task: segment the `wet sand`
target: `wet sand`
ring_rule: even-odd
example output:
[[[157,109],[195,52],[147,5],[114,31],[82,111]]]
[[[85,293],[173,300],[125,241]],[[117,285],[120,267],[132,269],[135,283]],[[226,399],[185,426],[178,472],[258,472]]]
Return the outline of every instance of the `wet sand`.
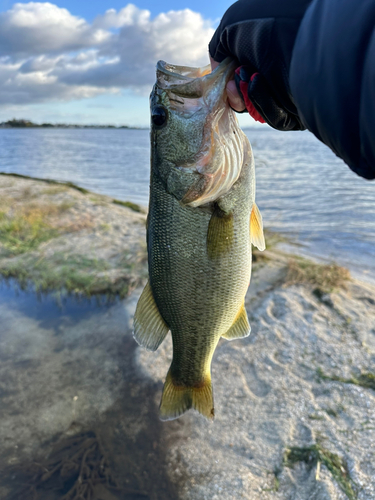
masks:
[[[145,279],[144,271],[134,277],[125,297],[103,306],[102,294],[88,304],[80,290],[75,298],[60,290],[59,295],[38,296],[30,291],[16,291],[18,281],[0,285],[0,449],[0,497],[8,500],[17,498],[51,500],[75,494],[72,489],[80,476],[77,463],[88,467],[79,484],[87,485],[85,497],[106,500],[139,498],[200,500],[246,498],[250,499],[337,500],[348,498],[375,499],[375,393],[371,386],[375,356],[375,290],[372,285],[353,280],[344,288],[320,295],[312,285],[287,285],[285,279],[288,256],[276,250],[267,254],[268,259],[255,265],[246,304],[252,329],[250,338],[229,342],[222,339],[214,356],[212,367],[216,419],[211,425],[193,411],[174,422],[160,422],[157,415],[163,383],[171,358],[170,338],[153,354],[136,346],[131,335],[132,316]],[[61,249],[69,255],[75,252],[96,252],[96,256],[116,263],[123,244],[129,241],[129,248],[141,249],[144,236],[144,215],[115,205],[103,196],[99,205],[86,195],[68,188],[63,192],[65,203],[73,196],[79,206],[69,208],[76,218],[94,212],[92,219],[95,229],[89,227],[55,236],[31,251],[48,259]],[[12,179],[13,185],[5,188],[16,197],[30,186],[29,194],[46,188],[36,181]],[[62,461],[66,464],[42,482],[41,467],[51,472],[51,465]],[[111,227],[113,220],[127,229],[122,232]],[[104,235],[94,223],[105,219]],[[6,254],[0,264],[6,267],[13,258]],[[294,450],[299,450],[299,460],[292,466]]]

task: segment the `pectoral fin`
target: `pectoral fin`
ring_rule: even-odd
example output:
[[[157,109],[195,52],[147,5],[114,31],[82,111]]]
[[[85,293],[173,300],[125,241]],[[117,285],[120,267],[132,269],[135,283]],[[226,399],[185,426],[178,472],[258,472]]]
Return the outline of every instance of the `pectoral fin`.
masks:
[[[231,213],[227,214],[217,206],[216,206],[210,220],[207,235],[207,251],[210,259],[215,259],[228,252],[232,246],[234,237],[233,216]]]
[[[265,250],[265,242],[263,230],[263,226],[262,217],[258,208],[254,202],[250,218],[250,235],[251,243],[255,246],[261,251]]]
[[[148,282],[145,287],[138,302],[134,318],[134,328],[133,335],[138,344],[150,350],[155,352],[166,336],[169,330],[160,313],[155,302],[149,282]]]
[[[232,340],[246,337],[250,334],[251,328],[248,319],[247,313],[244,304],[238,314],[233,324],[229,330],[221,336],[228,340]]]

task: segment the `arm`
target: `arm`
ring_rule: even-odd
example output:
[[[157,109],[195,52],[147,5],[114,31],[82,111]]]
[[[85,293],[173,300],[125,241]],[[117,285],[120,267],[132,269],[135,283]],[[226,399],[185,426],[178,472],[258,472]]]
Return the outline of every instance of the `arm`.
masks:
[[[359,175],[368,179],[375,179],[375,2],[371,0],[314,0],[303,19],[295,42],[290,69],[290,87],[301,119],[308,129],[348,164],[351,169]]]
[[[307,128],[326,144],[358,174],[369,179],[375,177],[375,3],[371,0],[239,0],[228,9],[212,39],[209,48],[211,57],[219,62],[229,55],[237,60],[242,67],[241,78],[246,80],[246,85],[237,88],[243,95],[246,104],[251,100],[250,113],[254,116],[252,107],[271,126],[280,130],[299,130]],[[241,81],[239,73],[235,81]]]
[[[270,126],[280,130],[300,130],[305,128],[300,119],[290,91],[288,78],[291,58],[295,39],[300,24],[307,7],[311,0],[239,0],[226,11],[209,45],[210,56],[219,63],[229,55],[238,61],[238,65],[243,67],[243,71],[248,77],[249,83],[247,93],[256,110]]]

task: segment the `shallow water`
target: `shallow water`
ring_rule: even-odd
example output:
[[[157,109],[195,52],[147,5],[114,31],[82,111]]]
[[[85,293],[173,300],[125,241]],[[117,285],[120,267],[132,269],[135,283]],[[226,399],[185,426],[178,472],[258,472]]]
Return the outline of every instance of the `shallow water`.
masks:
[[[268,128],[246,130],[253,148],[257,167],[257,201],[263,215],[265,227],[290,234],[301,246],[298,251],[330,260],[335,260],[375,280],[375,183],[359,178],[325,146],[307,132],[281,133]],[[20,129],[1,129],[0,134],[0,171],[71,181],[89,189],[121,199],[147,205],[149,184],[149,130],[140,130]]]
[[[171,484],[166,474],[166,448],[176,429],[181,433],[181,423],[169,426],[167,436],[158,416],[155,394],[160,397],[161,385],[143,376],[135,365],[134,358],[135,343],[131,335],[130,318],[134,310],[137,294],[127,300],[110,305],[99,307],[95,301],[78,301],[71,297],[58,302],[51,296],[38,297],[35,293],[21,291],[12,283],[0,282],[0,449],[0,498],[6,500],[57,500],[78,484],[83,492],[86,482],[80,483],[78,477],[84,463],[85,444],[95,439],[100,445],[101,453],[92,453],[88,460],[92,476],[89,482],[95,490],[96,498],[107,500],[148,500],[164,499],[177,498],[176,486]],[[97,475],[103,468],[105,458],[105,473],[116,479],[117,488],[106,487]],[[47,470],[55,470],[54,460],[62,466],[46,481],[40,479]],[[92,498],[87,492],[81,496],[67,496],[71,499]]]
[[[58,295],[48,294],[38,295],[30,288],[26,290],[22,289],[18,286],[17,282],[12,279],[0,281],[0,304],[10,310],[18,311],[20,315],[28,317],[29,319],[37,322],[41,328],[48,329],[52,329],[57,335],[61,330],[65,318],[69,318],[69,323],[73,324],[83,319],[88,317],[97,311],[99,303],[103,309],[107,310],[112,305],[102,303],[98,300],[94,298],[90,299],[78,299],[71,296],[66,296],[61,299]]]

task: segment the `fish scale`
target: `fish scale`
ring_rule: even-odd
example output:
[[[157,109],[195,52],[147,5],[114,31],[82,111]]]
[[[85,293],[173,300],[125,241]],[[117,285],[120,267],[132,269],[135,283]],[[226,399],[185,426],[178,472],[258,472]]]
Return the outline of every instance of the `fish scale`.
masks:
[[[171,330],[173,339],[174,355],[172,367],[178,374],[178,380],[188,385],[193,381],[198,382],[205,376],[206,359],[210,357],[220,337],[230,328],[242,304],[250,279],[251,260],[250,247],[250,231],[249,226],[251,206],[245,201],[249,194],[249,175],[238,181],[248,184],[243,191],[244,199],[239,199],[241,217],[236,216],[234,223],[234,242],[235,252],[213,261],[208,258],[206,245],[208,227],[212,214],[212,209],[195,209],[181,206],[175,198],[166,192],[161,183],[154,179],[158,175],[153,168],[151,183],[153,187],[150,206],[148,234],[153,235],[148,244],[150,282],[159,311]],[[161,230],[159,221],[164,221]],[[187,351],[193,353],[188,356]]]
[[[159,76],[150,99],[154,124],[151,130],[151,161],[150,198],[147,231],[147,242],[149,269],[149,281],[138,303],[134,323],[134,338],[143,346],[155,351],[170,330],[173,343],[173,360],[166,378],[159,415],[164,420],[176,418],[190,408],[194,408],[208,418],[213,418],[214,410],[211,380],[211,361],[218,342],[222,336],[230,340],[248,336],[250,329],[244,305],[244,298],[250,281],[251,267],[251,240],[261,248],[264,244],[260,214],[255,208],[255,168],[250,146],[225,98],[225,85],[231,73],[231,66],[226,62],[210,75],[194,78],[178,74],[181,82],[171,90],[172,75],[158,62]],[[189,115],[190,100],[194,99],[194,113]],[[189,68],[179,68],[187,74],[193,74]],[[195,157],[199,168],[192,167]]]

